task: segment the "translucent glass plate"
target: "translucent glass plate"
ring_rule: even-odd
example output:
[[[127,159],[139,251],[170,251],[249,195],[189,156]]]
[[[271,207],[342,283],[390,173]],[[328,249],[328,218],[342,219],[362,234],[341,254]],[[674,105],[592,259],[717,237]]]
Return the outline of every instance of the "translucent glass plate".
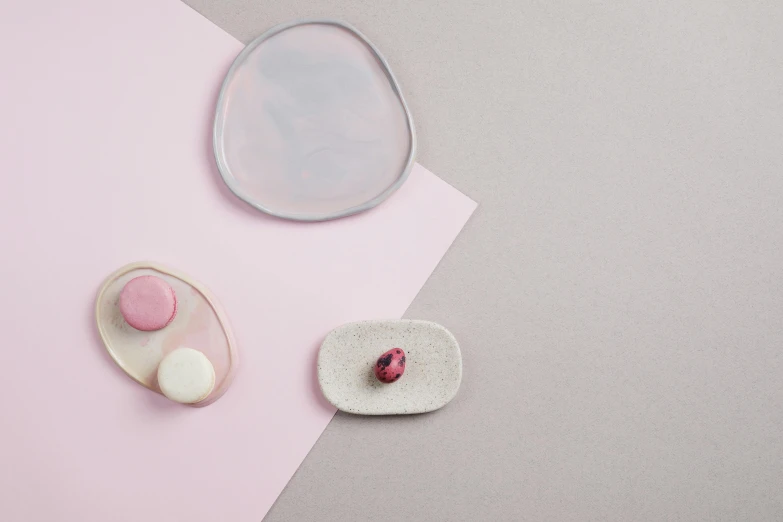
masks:
[[[277,26],[257,38],[240,53],[227,74],[218,101],[214,129],[214,151],[218,167],[225,182],[236,195],[259,210],[283,218],[304,221],[321,221],[358,213],[378,205],[403,184],[414,162],[416,142],[412,119],[393,73],[375,46],[350,25],[334,20],[304,20]]]
[[[99,291],[96,304],[95,315],[99,333],[109,354],[118,366],[136,382],[157,393],[162,393],[157,381],[157,369],[164,357],[174,350],[185,346],[202,352],[213,365],[215,372],[215,385],[211,393],[203,400],[190,406],[202,407],[210,404],[220,398],[231,385],[238,363],[237,349],[226,315],[211,293],[199,283],[183,274],[151,262],[142,262],[124,266],[108,277]],[[125,284],[136,277],[150,275],[161,278],[169,284],[176,294],[177,302],[177,313],[173,321],[164,328],[156,331],[142,331],[134,329],[124,320],[118,304],[120,294]]]

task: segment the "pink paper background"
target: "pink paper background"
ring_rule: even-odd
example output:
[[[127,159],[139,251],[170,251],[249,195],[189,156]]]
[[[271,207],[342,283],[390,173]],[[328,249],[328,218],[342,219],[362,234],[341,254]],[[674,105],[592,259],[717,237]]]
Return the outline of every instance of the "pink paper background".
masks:
[[[474,203],[418,165],[398,194],[374,211],[336,222],[302,225],[267,218],[234,198],[219,180],[211,158],[210,131],[214,102],[220,81],[241,44],[177,0],[54,0],[39,2],[4,2],[0,16],[0,118],[0,204],[2,345],[0,351],[5,393],[0,403],[0,519],[11,521],[260,521],[331,418],[334,410],[319,397],[313,361],[320,341],[331,328],[351,320],[401,316],[475,207]],[[220,401],[202,410],[178,406],[137,385],[114,366],[100,344],[93,323],[93,298],[104,277],[123,264],[144,259],[165,263],[201,281],[217,295],[228,314],[240,346],[241,370],[232,388]]]

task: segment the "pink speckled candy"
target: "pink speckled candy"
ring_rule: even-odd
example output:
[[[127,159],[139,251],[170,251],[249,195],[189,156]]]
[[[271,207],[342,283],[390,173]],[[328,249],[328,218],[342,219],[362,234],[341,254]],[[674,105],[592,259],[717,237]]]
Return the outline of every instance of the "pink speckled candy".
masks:
[[[124,318],[129,325],[138,330],[145,331],[153,331],[162,329],[173,321],[177,312],[177,301],[175,293],[171,286],[160,277],[147,275],[134,278],[125,285],[120,294],[119,307]]]
[[[406,358],[404,350],[400,348],[393,348],[380,356],[374,368],[375,375],[382,383],[392,383],[397,381],[403,374],[405,370]]]

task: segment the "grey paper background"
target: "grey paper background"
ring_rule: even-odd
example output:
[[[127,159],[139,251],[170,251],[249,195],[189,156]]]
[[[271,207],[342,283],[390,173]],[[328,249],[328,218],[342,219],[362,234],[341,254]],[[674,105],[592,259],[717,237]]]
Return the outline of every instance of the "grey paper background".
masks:
[[[276,23],[298,17],[325,16],[347,19],[367,35],[386,55],[409,101],[421,141],[418,161],[479,202],[480,208],[406,315],[446,324],[462,343],[465,371],[462,391],[446,409],[424,416],[377,419],[337,414],[268,516],[266,521],[657,521],[668,520],[783,521],[783,23],[783,3],[776,1],[495,1],[491,2],[186,0],[190,5],[245,43]]]

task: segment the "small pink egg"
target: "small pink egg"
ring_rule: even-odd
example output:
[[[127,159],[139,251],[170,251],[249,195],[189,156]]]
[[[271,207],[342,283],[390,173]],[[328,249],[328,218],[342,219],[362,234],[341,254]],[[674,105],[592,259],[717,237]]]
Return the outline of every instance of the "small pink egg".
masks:
[[[120,294],[119,305],[121,313],[128,324],[137,330],[146,331],[160,330],[172,322],[177,312],[177,301],[175,293],[171,286],[160,277],[148,275],[137,277],[129,281],[123,288]]]
[[[405,352],[400,348],[392,348],[380,356],[375,365],[374,369],[375,375],[380,382],[387,383],[392,383],[397,381],[404,374],[406,362]]]

